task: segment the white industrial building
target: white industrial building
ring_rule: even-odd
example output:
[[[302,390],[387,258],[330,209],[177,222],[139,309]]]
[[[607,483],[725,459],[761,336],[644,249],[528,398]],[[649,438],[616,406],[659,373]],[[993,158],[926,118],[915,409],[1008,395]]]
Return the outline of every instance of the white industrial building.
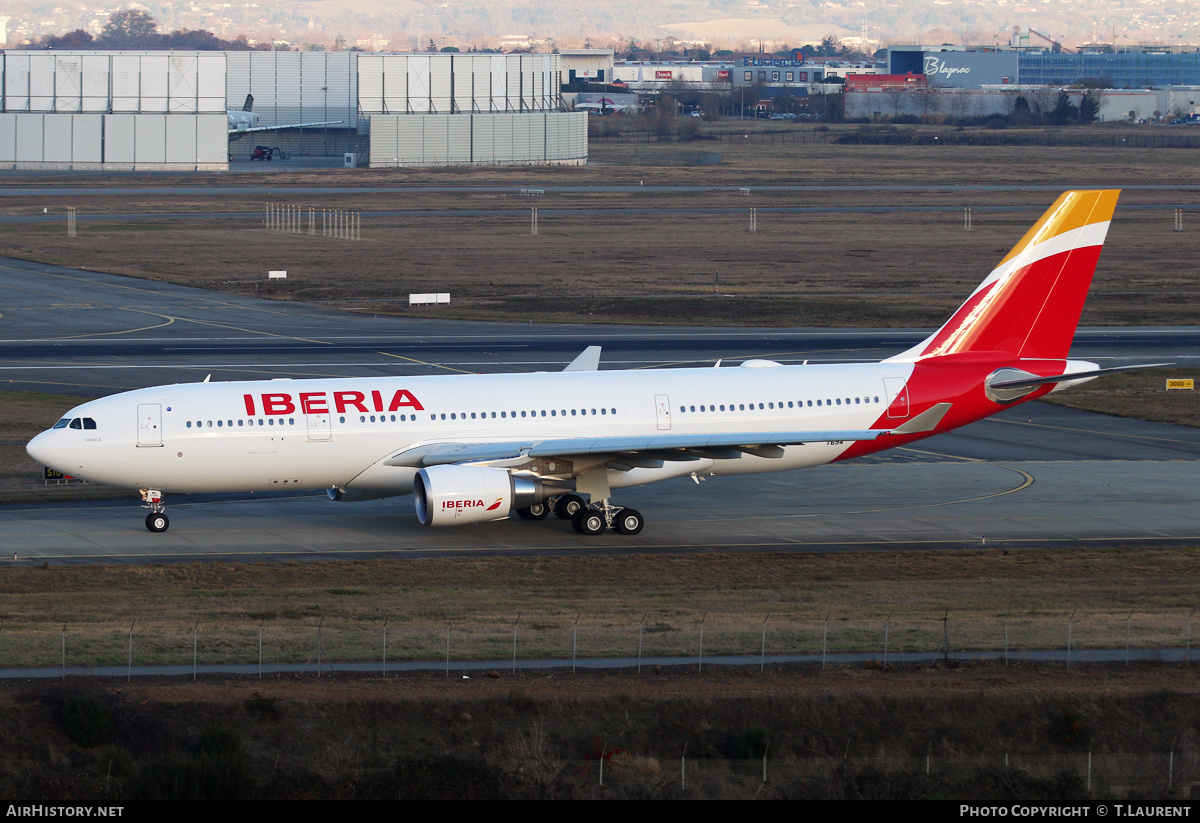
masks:
[[[0,53],[0,164],[9,168],[206,170],[227,169],[227,134],[225,58],[222,52],[11,52]]]
[[[584,164],[587,159],[587,114],[561,111],[562,61],[557,54],[358,54],[359,134],[369,134],[369,163],[370,167],[481,164]]]
[[[380,54],[349,52],[82,52],[0,51],[0,168],[150,170],[226,170],[231,152],[249,151],[255,143],[284,146],[295,153],[336,155],[353,151],[373,167],[463,164],[580,164],[587,160],[586,115],[561,110],[562,62],[555,54]],[[241,108],[250,94],[259,126],[268,128],[238,137],[229,134],[227,110]]]

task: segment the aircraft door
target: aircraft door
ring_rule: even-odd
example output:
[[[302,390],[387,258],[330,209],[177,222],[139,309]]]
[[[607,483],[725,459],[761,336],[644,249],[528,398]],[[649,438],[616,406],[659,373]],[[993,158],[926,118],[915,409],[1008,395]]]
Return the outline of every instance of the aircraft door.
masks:
[[[666,431],[671,429],[670,406],[669,397],[666,395],[656,395],[655,398],[657,421],[657,429]]]
[[[138,404],[137,409],[137,447],[162,447],[161,404]]]
[[[888,403],[887,418],[907,418],[909,414],[909,395],[905,378],[883,378],[885,389],[885,395]]]
[[[309,441],[327,441],[331,440],[331,422],[329,413],[310,413],[306,415]]]

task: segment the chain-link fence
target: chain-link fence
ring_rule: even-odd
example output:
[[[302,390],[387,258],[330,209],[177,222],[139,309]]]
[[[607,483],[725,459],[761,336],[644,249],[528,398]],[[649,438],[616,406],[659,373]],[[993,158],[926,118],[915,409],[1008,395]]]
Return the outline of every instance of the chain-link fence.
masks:
[[[669,757],[637,756],[613,749],[587,758],[568,770],[576,794],[606,798],[669,797],[700,799],[857,798],[898,798],[983,796],[1068,799],[1143,797],[1188,798],[1200,780],[1200,762],[1173,752],[1140,755],[1118,754],[997,755],[964,757],[809,758],[704,759],[677,755]]]
[[[121,668],[133,673],[163,666],[201,671],[214,666],[240,666],[244,672],[284,667],[318,672],[354,668],[387,672],[402,667],[436,668],[553,666],[563,668],[608,666],[640,670],[652,665],[726,663],[764,667],[773,663],[801,661],[820,665],[866,661],[886,665],[934,659],[1053,660],[1066,667],[1089,661],[1128,663],[1139,660],[1166,660],[1191,665],[1193,613],[1024,615],[991,619],[957,619],[950,615],[924,620],[830,612],[813,615],[735,615],[677,612],[641,616],[580,614],[477,615],[439,622],[360,615],[319,616],[274,614],[254,621],[198,619],[185,624],[135,620],[120,623],[4,621],[0,626],[0,670],[39,669],[47,673]]]

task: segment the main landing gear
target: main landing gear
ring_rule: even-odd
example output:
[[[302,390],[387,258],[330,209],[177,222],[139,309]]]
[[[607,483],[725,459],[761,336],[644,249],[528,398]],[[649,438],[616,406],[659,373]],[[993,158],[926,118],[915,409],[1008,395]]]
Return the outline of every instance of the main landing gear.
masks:
[[[617,533],[631,536],[637,534],[646,523],[646,518],[642,517],[642,512],[632,509],[622,509],[622,507],[608,505],[608,500],[601,500],[599,505],[578,510],[571,519],[571,527],[581,534],[597,535],[606,529],[611,529]]]
[[[644,518],[637,510],[612,506],[605,500],[591,506],[577,494],[564,494],[526,508],[520,508],[515,511],[519,517],[529,520],[543,520],[552,512],[560,519],[570,520],[575,531],[584,535],[598,535],[609,529],[628,536],[637,535],[644,526]]]
[[[157,533],[166,531],[169,527],[170,521],[164,511],[165,507],[162,501],[162,492],[158,490],[142,489],[140,493],[143,501],[143,507],[151,510],[145,520],[146,526],[149,531]]]
[[[621,534],[629,536],[638,534],[644,526],[644,519],[640,512],[631,508],[612,507],[606,499],[595,507],[581,508],[572,518],[572,526],[578,534],[593,536],[601,534],[606,528],[614,530]]]

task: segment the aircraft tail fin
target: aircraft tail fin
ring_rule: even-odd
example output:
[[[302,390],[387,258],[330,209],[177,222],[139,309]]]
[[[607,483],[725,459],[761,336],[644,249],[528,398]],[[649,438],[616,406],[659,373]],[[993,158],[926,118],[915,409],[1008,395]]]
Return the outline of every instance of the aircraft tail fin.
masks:
[[[1068,191],[1061,195],[953,315],[937,332],[915,347],[889,360],[908,361],[967,352],[1003,352],[1015,358],[1059,359],[1067,356],[1117,201],[1120,190]]]
[[[248,93],[244,102],[243,111],[250,112],[252,111],[252,108],[254,99],[252,94]]]

